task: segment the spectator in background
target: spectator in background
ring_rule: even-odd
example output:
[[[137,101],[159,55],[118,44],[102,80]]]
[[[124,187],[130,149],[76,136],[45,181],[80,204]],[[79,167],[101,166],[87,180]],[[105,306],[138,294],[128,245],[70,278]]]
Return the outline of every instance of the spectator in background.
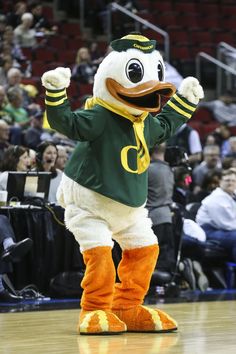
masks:
[[[202,204],[198,211],[196,218],[197,223],[202,227],[206,234],[208,240],[217,241],[221,247],[227,251],[231,261],[236,262],[236,204],[235,200],[236,182],[236,169],[230,169],[223,171],[219,187],[214,190],[209,196],[202,200]]]
[[[10,112],[9,111],[9,103],[6,97],[5,93],[5,89],[1,86],[0,87],[0,119],[5,121],[7,124],[8,128],[10,131],[10,143],[13,144],[17,145],[21,144],[22,132],[22,128],[16,125],[14,125],[14,119]]]
[[[222,169],[225,170],[232,168],[236,168],[236,157],[229,157],[225,156],[227,157],[222,158]]]
[[[72,69],[72,78],[80,84],[93,84],[94,78],[94,76],[96,72],[96,66],[93,65],[89,51],[89,49],[85,47],[81,47],[78,51],[77,54],[75,64]]]
[[[10,51],[7,55],[11,55],[14,61],[13,64],[14,67],[20,67],[23,62],[25,62],[26,58],[23,53],[20,46],[15,43],[14,38],[14,32],[12,27],[11,26],[7,26],[5,31],[3,35],[3,45],[10,47]]]
[[[191,196],[189,202],[200,202],[206,197],[211,194],[212,191],[219,187],[220,183],[221,176],[221,172],[217,170],[215,170],[207,172],[203,179],[202,183],[198,192]]]
[[[7,76],[8,82],[5,88],[7,90],[12,87],[16,87],[20,90],[21,90],[23,97],[23,102],[22,104],[24,109],[29,110],[39,110],[40,108],[40,106],[39,105],[34,103],[33,100],[32,96],[31,98],[26,88],[26,86],[22,84],[22,79],[23,75],[21,71],[17,68],[12,68],[8,70]]]
[[[33,16],[31,13],[27,12],[22,15],[21,20],[21,24],[15,28],[14,33],[15,42],[22,48],[30,48],[32,49],[36,47],[37,43],[36,37],[36,33],[35,29],[31,28],[31,27],[33,23]]]
[[[205,138],[205,141],[204,146],[211,145],[217,145],[217,140],[214,134],[212,133],[208,134]]]
[[[224,152],[223,156],[226,157],[231,157],[236,158],[236,136],[230,136],[228,140],[228,145],[226,149],[226,146]]]
[[[29,149],[29,170],[32,170],[36,168],[36,151],[32,149]]]
[[[181,207],[182,211],[191,198],[192,193],[190,190],[190,186],[192,182],[191,173],[190,175],[190,170],[184,166],[178,166],[174,168],[174,179],[175,181],[173,195],[173,201],[178,204]]]
[[[218,99],[206,102],[202,102],[201,101],[200,106],[208,108],[208,109],[213,113],[214,119],[220,123],[225,123],[229,126],[236,126],[236,109],[235,96],[232,91],[227,91],[222,95],[218,98]]]
[[[32,28],[33,28],[37,31],[35,32],[41,32],[45,34],[50,33],[54,33],[58,30],[57,26],[52,26],[49,21],[43,14],[43,6],[41,1],[32,1],[29,6],[29,10],[32,14],[33,15],[33,19]]]
[[[23,99],[22,90],[17,87],[13,87],[8,89],[7,93],[7,97],[9,102],[6,106],[5,109],[7,113],[11,116],[12,120],[12,124],[15,126],[22,127],[20,128],[25,129],[30,123],[30,119],[31,119],[28,113],[23,107]]]
[[[6,122],[9,124],[10,124],[12,123],[12,119],[6,111],[5,108],[8,102],[7,99],[5,90],[3,86],[0,86],[0,121],[4,120]]]
[[[39,144],[44,140],[50,140],[52,136],[48,133],[46,131],[43,127],[43,119],[44,113],[41,111],[36,112],[32,116],[30,124],[30,127],[25,130],[24,135],[24,145],[30,148],[31,149],[36,149]]]
[[[36,170],[39,171],[50,172],[52,173],[51,178],[48,200],[52,203],[57,203],[56,193],[61,180],[62,175],[62,171],[56,168],[55,164],[58,156],[58,152],[57,147],[53,142],[49,141],[44,141],[37,147],[36,152],[37,153],[36,158]]]
[[[228,140],[231,134],[230,130],[227,124],[223,123],[225,124],[220,124],[212,133],[214,136],[216,140],[217,145],[220,147],[220,152],[221,156],[225,156],[226,152],[227,153],[229,146]]]
[[[7,16],[7,24],[11,26],[13,27],[11,28],[16,28],[17,26],[21,24],[21,19],[22,15],[26,12],[27,8],[26,2],[22,1],[18,1],[14,6],[14,8],[13,12],[8,13]]]
[[[160,248],[160,255],[157,264],[157,269],[171,274],[175,271],[176,263],[176,251],[178,240],[177,229],[182,230],[182,218],[180,213],[174,214],[175,223],[173,226],[173,213],[170,207],[173,203],[172,197],[174,185],[174,179],[173,172],[168,163],[164,161],[165,149],[165,144],[162,144],[154,147],[151,151],[151,163],[148,172],[148,195],[146,207],[149,211],[149,216],[152,220],[154,232],[157,236]],[[183,244],[185,253],[194,254],[193,263],[191,259],[181,259],[179,270],[184,279],[186,280],[191,288],[195,290],[197,285],[201,291],[205,291],[209,285],[206,277],[199,262],[200,258],[197,251],[201,250],[201,244],[192,240],[192,232],[190,232],[190,236],[183,235]],[[187,251],[191,249],[192,253]],[[187,169],[184,168],[186,174]]]
[[[199,134],[197,131],[188,125],[187,124],[183,124],[172,137],[168,140],[167,145],[170,146],[178,146],[184,148],[188,155],[189,162],[192,167],[196,165],[197,163],[201,161],[202,155],[202,147]]]
[[[0,58],[1,63],[0,70],[0,85],[3,86],[7,85],[8,81],[8,73],[9,71],[12,67],[13,63],[12,56],[10,55],[5,55]]]
[[[0,175],[0,190],[7,190],[8,172],[11,171],[22,171],[24,172],[29,170],[29,150],[23,146],[15,145],[16,146],[11,146],[5,150],[2,161],[1,162],[0,171],[2,172]]]
[[[0,40],[1,42],[3,40],[3,36],[5,31],[6,25],[6,16],[2,14],[0,14]]]
[[[149,217],[151,218],[153,226],[152,227],[155,234],[157,236],[160,248],[160,254],[157,265],[157,268],[163,271],[174,272],[176,260],[175,253],[175,245],[172,221],[172,213],[170,207],[173,201],[172,198],[174,182],[174,178],[172,170],[168,163],[164,161],[165,143],[158,146],[156,146],[150,151],[151,159],[151,163],[148,170],[148,194],[146,206],[149,212]]]
[[[103,59],[104,57],[104,55],[102,55],[100,49],[99,51],[98,43],[96,41],[92,41],[89,47],[89,49],[92,63],[93,63],[97,68]]]
[[[10,145],[9,141],[10,135],[10,128],[9,126],[4,120],[0,119],[0,165],[3,158],[4,152]]]
[[[194,186],[197,187],[195,186],[199,187],[195,189],[195,193],[199,190],[205,176],[209,171],[213,171],[215,170],[220,172],[222,167],[220,156],[220,149],[218,145],[208,145],[204,147],[203,152],[203,161],[197,166],[193,169],[193,178]]]
[[[59,145],[57,145],[58,152],[58,156],[55,165],[56,168],[62,171],[64,171],[65,166],[67,161],[68,161],[68,154],[65,146]]]

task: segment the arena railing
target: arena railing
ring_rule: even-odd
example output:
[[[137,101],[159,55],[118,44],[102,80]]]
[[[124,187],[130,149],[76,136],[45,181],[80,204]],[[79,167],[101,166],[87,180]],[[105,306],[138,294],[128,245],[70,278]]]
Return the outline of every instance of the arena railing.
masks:
[[[236,76],[236,70],[225,64],[221,61],[215,58],[204,52],[199,52],[196,57],[195,61],[196,69],[196,76],[201,82],[201,65],[203,60],[205,60],[212,63],[212,64],[216,65],[217,69],[222,69],[228,73],[233,74],[231,75]],[[222,75],[219,75],[219,78],[217,75],[216,89],[216,93],[218,98],[221,95],[222,91],[222,86],[223,80]]]
[[[222,62],[225,63],[231,67],[231,68],[236,70],[236,48],[232,46],[225,42],[219,42],[217,46],[217,59]],[[226,76],[226,80],[227,82],[226,84],[228,89],[231,90],[235,85],[235,80],[232,79],[232,76],[229,72]],[[217,80],[223,80],[223,71],[221,67],[217,67]]]
[[[143,26],[152,30],[160,35],[164,38],[164,53],[165,59],[168,63],[170,59],[170,47],[169,34],[165,31],[155,25],[135,14],[116,3],[112,2],[114,3],[112,3],[108,5],[107,19],[107,32],[108,42],[110,42],[112,38],[112,12],[115,10],[119,11],[131,18],[135,21],[135,31],[136,31],[143,32],[139,30],[142,24]]]

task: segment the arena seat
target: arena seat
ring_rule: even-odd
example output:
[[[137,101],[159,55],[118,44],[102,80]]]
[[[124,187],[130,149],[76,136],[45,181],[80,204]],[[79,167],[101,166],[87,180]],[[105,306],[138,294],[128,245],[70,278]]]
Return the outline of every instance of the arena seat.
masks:
[[[51,48],[41,47],[37,48],[36,48],[34,53],[35,57],[35,60],[40,61],[47,62],[51,62],[55,60],[55,50]]]
[[[57,60],[61,62],[64,62],[65,65],[69,65],[74,64],[76,56],[76,50],[68,50],[66,51],[62,51],[57,54]]]
[[[81,47],[86,46],[85,41],[79,36],[77,36],[73,38],[67,38],[66,42],[66,46],[68,50],[77,50]]]
[[[190,47],[188,45],[184,45],[176,46],[172,45],[172,52],[171,52],[174,59],[190,59],[191,57]]]
[[[220,12],[222,16],[236,16],[236,8],[234,4],[234,6],[228,5],[229,6],[225,6],[221,7]]]
[[[68,38],[66,36],[58,35],[54,35],[48,39],[48,46],[49,46],[55,49],[64,50],[67,48],[67,44]]]
[[[71,36],[76,36],[80,34],[81,34],[79,22],[75,22],[77,23],[66,23],[62,24],[60,28],[60,32],[62,35]]]
[[[42,75],[45,71],[45,62],[40,60],[36,60],[32,62],[32,75],[37,77],[41,77]]]
[[[189,42],[189,32],[186,31],[181,29],[171,29],[168,31],[170,38],[170,40],[171,44],[178,43],[180,45],[187,45]]]
[[[163,12],[172,11],[173,9],[172,2],[170,1],[163,1],[159,2],[158,0],[158,2],[154,1],[155,2],[152,2],[151,6],[151,10],[155,12],[157,11],[158,12]]]
[[[53,20],[54,17],[53,8],[52,6],[46,5],[44,3],[43,7],[42,12],[45,17],[50,21]]]
[[[93,89],[93,85],[91,84],[81,84],[80,82],[79,87],[79,92],[80,96],[87,95],[93,94],[92,93]]]
[[[201,137],[205,138],[208,134],[212,133],[215,129],[219,127],[219,123],[217,122],[213,123],[211,123],[205,124],[203,126],[203,130],[202,134],[203,136]]]
[[[200,31],[191,31],[190,30],[189,35],[191,39],[191,43],[194,45],[195,43],[199,44],[200,43],[212,43],[213,39],[212,37],[212,33],[208,31],[202,30]]]
[[[191,119],[188,123],[188,125],[194,129],[199,133],[200,137],[202,137],[204,133],[204,124],[200,121],[193,120],[192,122]]]
[[[191,120],[195,120],[200,122],[205,123],[215,122],[214,116],[213,115],[209,109],[200,106],[200,107],[197,108],[192,117]]]

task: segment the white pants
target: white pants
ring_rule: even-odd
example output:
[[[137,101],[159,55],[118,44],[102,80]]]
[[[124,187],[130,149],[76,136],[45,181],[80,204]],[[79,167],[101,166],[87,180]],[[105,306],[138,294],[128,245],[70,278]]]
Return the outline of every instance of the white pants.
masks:
[[[65,208],[65,222],[66,226],[74,235],[80,246],[81,252],[99,246],[113,246],[112,239],[117,241],[122,249],[132,249],[152,245],[157,243],[157,237],[153,232],[151,227],[152,225],[151,220],[147,217],[148,213],[144,206],[136,208],[127,206],[104,196],[82,186],[72,180],[64,174],[63,175],[57,194],[57,198],[62,207]]]

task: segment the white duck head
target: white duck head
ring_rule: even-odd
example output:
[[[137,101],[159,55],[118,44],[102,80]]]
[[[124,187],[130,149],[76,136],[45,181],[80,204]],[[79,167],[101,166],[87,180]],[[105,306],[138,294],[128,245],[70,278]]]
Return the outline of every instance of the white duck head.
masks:
[[[113,106],[119,107],[119,109],[123,109],[135,116],[140,115],[144,112],[157,112],[160,108],[160,96],[171,97],[175,92],[175,87],[170,83],[165,83],[165,68],[163,58],[156,49],[156,41],[143,36],[139,34],[130,34],[122,38],[111,42],[112,52],[106,56],[100,65],[95,76],[93,93],[95,98],[99,98]]]

